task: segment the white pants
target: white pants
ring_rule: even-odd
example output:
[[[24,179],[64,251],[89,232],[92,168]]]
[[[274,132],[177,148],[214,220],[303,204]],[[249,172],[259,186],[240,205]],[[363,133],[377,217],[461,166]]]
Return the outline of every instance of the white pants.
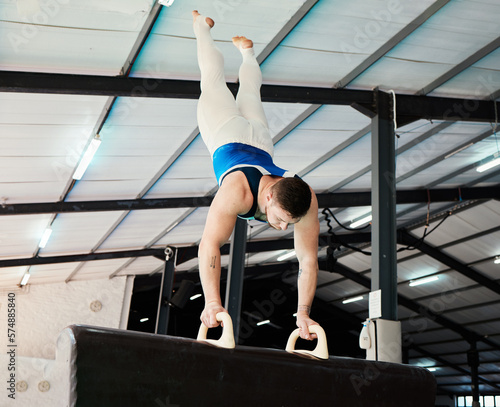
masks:
[[[222,145],[235,142],[248,144],[261,149],[273,156],[273,144],[260,96],[260,87],[262,83],[262,74],[255,57],[253,48],[240,49],[243,59],[239,72],[239,80],[240,84],[236,100],[226,85],[224,73],[224,61],[222,53],[215,45],[210,33],[210,27],[206,22],[205,17],[200,15],[195,21],[194,30],[197,40],[197,49],[198,61],[201,73],[201,94],[199,99],[197,113],[199,129],[203,139],[211,155]]]

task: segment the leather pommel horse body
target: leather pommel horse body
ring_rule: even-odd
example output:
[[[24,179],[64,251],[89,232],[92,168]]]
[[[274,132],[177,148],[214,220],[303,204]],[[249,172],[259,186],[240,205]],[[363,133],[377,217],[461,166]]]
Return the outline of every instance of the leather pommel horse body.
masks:
[[[68,405],[79,407],[124,407],[128,406],[181,407],[237,407],[248,406],[291,407],[295,406],[376,407],[434,407],[436,383],[432,374],[425,369],[406,365],[330,356],[326,361],[306,355],[279,350],[238,346],[233,349],[220,348],[209,343],[191,339],[77,325],[67,327],[63,334],[69,339],[68,355],[65,359],[70,361],[71,388]]]

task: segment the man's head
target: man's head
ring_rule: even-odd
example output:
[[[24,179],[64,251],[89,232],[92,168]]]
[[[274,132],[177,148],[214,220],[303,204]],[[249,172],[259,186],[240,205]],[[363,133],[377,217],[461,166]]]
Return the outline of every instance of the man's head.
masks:
[[[309,209],[312,197],[310,188],[304,181],[296,177],[291,178],[284,178],[275,183],[271,188],[272,200],[273,200],[272,204],[284,211],[287,216],[295,221],[287,223],[294,223],[304,216]]]

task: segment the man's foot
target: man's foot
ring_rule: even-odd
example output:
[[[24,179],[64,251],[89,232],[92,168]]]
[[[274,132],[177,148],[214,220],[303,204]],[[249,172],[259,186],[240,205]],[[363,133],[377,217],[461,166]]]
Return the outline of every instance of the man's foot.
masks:
[[[243,36],[236,36],[232,38],[233,44],[239,49],[245,49],[252,48],[253,46],[253,42],[245,37]]]
[[[207,23],[210,27],[211,28],[215,25],[214,20],[208,17],[206,17],[206,21]],[[193,10],[192,12],[193,18],[193,24],[196,20],[196,19],[200,14],[197,10]]]

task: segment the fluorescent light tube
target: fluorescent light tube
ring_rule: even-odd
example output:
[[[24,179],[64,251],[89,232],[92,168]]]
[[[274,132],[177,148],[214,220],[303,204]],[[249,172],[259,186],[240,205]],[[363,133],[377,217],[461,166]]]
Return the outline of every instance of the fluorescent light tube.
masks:
[[[443,158],[445,159],[450,158],[452,156],[459,153],[460,152],[464,150],[473,145],[473,143],[472,143],[467,144],[467,145],[460,148],[450,153]]]
[[[498,165],[500,165],[500,157],[497,157],[498,154],[494,154],[496,158],[491,161],[476,168],[477,172],[481,172],[480,173],[488,170]]]
[[[420,279],[410,281],[409,286],[416,286],[434,281],[438,280],[439,278],[438,274],[434,276],[425,277]]]
[[[49,226],[44,232],[41,239],[39,243],[39,248],[44,248],[46,245],[52,233],[52,230]]]
[[[144,318],[140,319],[140,322],[145,322],[149,320],[149,318]]]
[[[20,285],[23,286],[27,285],[28,281],[29,281],[30,277],[31,276],[29,272],[26,272],[23,277],[21,282]]]
[[[82,158],[78,166],[73,175],[73,180],[80,180],[88,167],[101,143],[101,139],[100,139],[99,135],[96,135],[89,145]]]
[[[282,261],[293,257],[296,255],[296,252],[294,251],[287,253],[277,258],[278,261]]]
[[[199,293],[197,294],[196,294],[190,297],[190,300],[194,300],[202,296],[203,295]]]
[[[353,297],[342,301],[343,304],[347,304],[353,302],[359,301],[363,299],[365,297],[361,296],[356,296],[358,297]]]
[[[265,324],[269,324],[270,322],[270,320],[266,320],[259,322],[255,325],[260,326]]]
[[[368,216],[362,218],[350,224],[350,228],[355,228],[359,226],[361,226],[372,221],[372,215],[368,215]]]

